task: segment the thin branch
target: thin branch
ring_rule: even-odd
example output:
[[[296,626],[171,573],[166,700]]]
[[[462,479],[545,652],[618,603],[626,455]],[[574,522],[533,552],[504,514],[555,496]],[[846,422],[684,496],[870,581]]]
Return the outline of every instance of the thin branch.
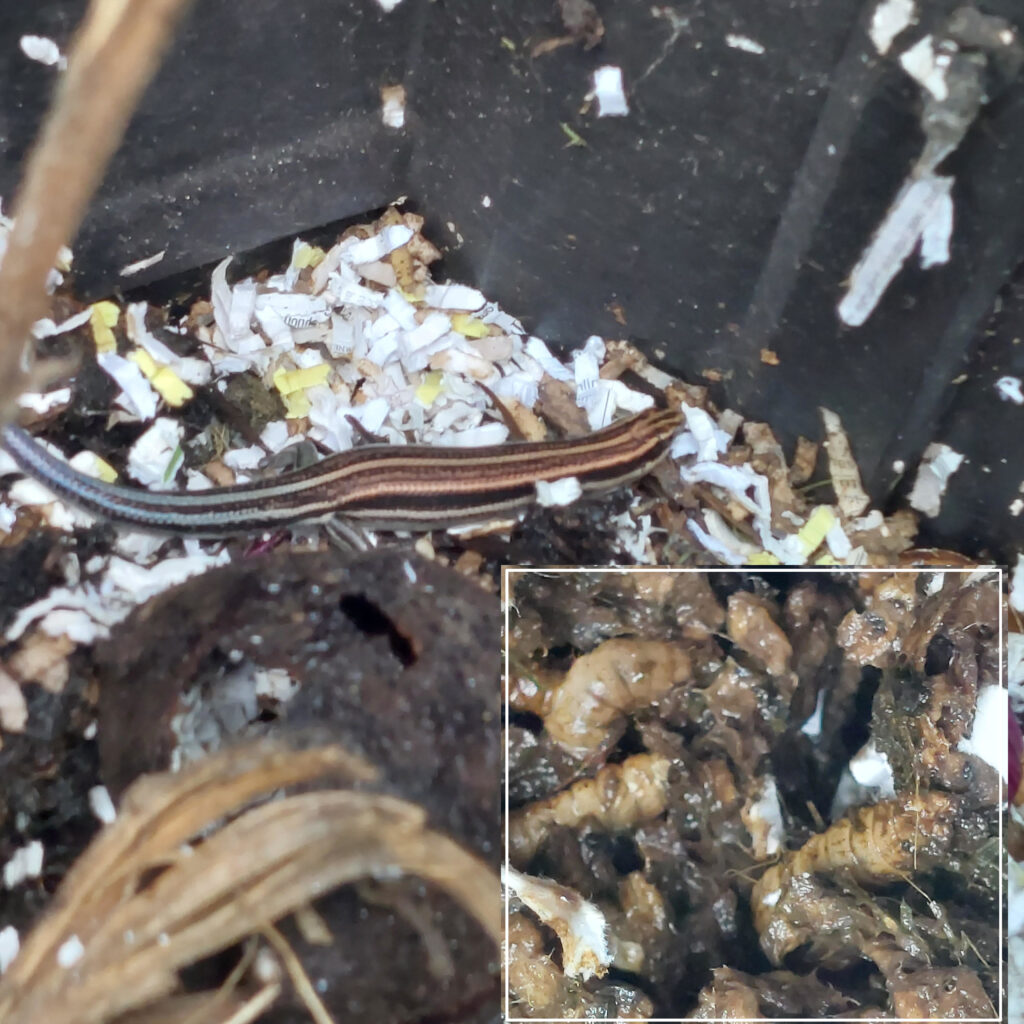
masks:
[[[15,221],[0,270],[0,422],[12,417],[16,398],[29,379],[24,350],[33,323],[47,313],[46,279],[61,246],[71,241],[141,95],[154,74],[176,24],[191,0],[93,0],[72,44],[68,62],[53,105],[31,155],[12,211]]]

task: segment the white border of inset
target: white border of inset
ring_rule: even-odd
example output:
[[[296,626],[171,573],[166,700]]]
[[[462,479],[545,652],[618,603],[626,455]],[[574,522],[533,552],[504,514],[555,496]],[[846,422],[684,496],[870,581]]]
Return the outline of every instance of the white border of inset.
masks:
[[[998,634],[998,681],[1001,688],[1006,689],[1003,617],[1005,596],[1003,590],[1004,568],[994,565],[955,567],[908,566],[875,568],[830,566],[816,567],[757,566],[694,568],[681,568],[661,566],[613,566],[531,567],[503,565],[501,569],[501,596],[503,607],[504,647],[503,694],[509,678],[509,610],[511,606],[512,578],[515,574],[629,573],[718,573],[777,574],[781,573],[822,574],[849,573],[855,575],[870,573],[957,573],[963,575],[996,572],[999,597]],[[999,775],[999,796],[998,831],[1000,855],[999,890],[999,953],[998,976],[999,1002],[996,1018],[957,1018],[965,1024],[999,1024],[1004,1018],[1004,965],[1002,950],[1005,939],[1005,905],[1003,879],[1007,869],[1003,832],[1004,780]],[[512,1016],[508,958],[509,902],[504,897],[504,941],[502,955],[504,978],[504,1008],[503,1021],[509,1024],[577,1024],[578,1018],[529,1018]],[[509,816],[509,776],[508,731],[505,727],[503,744],[504,766],[504,865],[511,863],[507,823]],[[825,1024],[834,1018],[771,1018],[783,1024]],[[946,1018],[900,1018],[906,1024],[940,1024]],[[759,1021],[763,1018],[707,1018],[709,1023],[732,1024],[746,1020]],[[649,1018],[649,1024],[677,1024],[687,1018]],[[890,1022],[894,1018],[862,1018],[866,1021]],[[1008,739],[1004,736],[1002,746],[1006,748]]]

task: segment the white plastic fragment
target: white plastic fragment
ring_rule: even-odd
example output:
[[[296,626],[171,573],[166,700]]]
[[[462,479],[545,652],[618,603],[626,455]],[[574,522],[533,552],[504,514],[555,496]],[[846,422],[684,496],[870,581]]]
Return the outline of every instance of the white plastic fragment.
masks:
[[[84,955],[85,951],[83,944],[77,935],[73,935],[59,947],[56,955],[56,959],[59,966],[65,969],[69,969],[81,960]]]
[[[925,448],[917,476],[908,500],[911,507],[930,517],[938,516],[941,508],[941,499],[946,490],[949,479],[962,463],[965,456],[943,443],[932,442]]]
[[[538,504],[542,507],[562,507],[570,505],[581,497],[582,489],[579,479],[575,476],[562,478],[554,481],[536,481],[536,495]]]
[[[996,381],[995,388],[1001,399],[1005,401],[1010,401],[1017,405],[1024,405],[1024,392],[1022,392],[1022,382],[1020,378],[1008,375],[1000,378]]]
[[[20,941],[17,929],[9,925],[0,930],[0,976],[5,972],[17,956],[20,949]]]
[[[19,41],[19,45],[24,55],[32,60],[48,66],[54,66],[61,70],[65,70],[67,66],[67,59],[61,52],[57,43],[50,38],[34,35],[23,35]]]
[[[515,896],[541,920],[555,931],[562,943],[563,970],[566,976],[584,981],[595,976],[600,977],[605,974],[611,961],[607,922],[601,910],[574,890],[548,879],[526,875],[507,865],[503,870],[503,881],[510,895]]]
[[[108,790],[105,786],[99,785],[91,788],[88,792],[88,800],[90,808],[97,819],[104,824],[112,824],[116,819],[116,810]]]
[[[957,751],[975,755],[987,763],[1000,774],[1004,781],[1008,781],[1008,692],[998,684],[983,686],[978,692],[974,719],[970,734],[961,739],[957,746]]]
[[[871,40],[880,56],[888,53],[894,39],[916,20],[916,12],[913,0],[881,0],[874,10],[868,30]]]
[[[860,326],[868,319],[886,290],[916,246],[922,244],[922,266],[927,267],[948,261],[948,246],[953,222],[952,177],[927,174],[905,182],[870,243],[849,276],[847,290],[839,304],[837,312],[840,319],[849,326]]]
[[[386,13],[392,12],[403,0],[376,0],[379,7]]]
[[[5,889],[12,889],[26,880],[38,878],[42,871],[44,856],[44,849],[42,843],[36,839],[22,847],[18,848],[4,865],[3,870],[3,880]]]
[[[604,65],[594,70],[592,91],[589,95],[596,99],[598,117],[615,116],[626,116],[630,112],[624,90],[622,68],[612,65]]]
[[[727,34],[725,38],[726,44],[731,48],[737,49],[745,52],[757,55],[763,55],[766,51],[764,46],[759,42],[747,36],[739,34]]]

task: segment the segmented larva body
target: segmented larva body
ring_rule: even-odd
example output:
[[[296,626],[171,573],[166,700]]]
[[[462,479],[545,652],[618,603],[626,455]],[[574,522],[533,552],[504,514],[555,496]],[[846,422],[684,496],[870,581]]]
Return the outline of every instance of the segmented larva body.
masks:
[[[858,808],[824,832],[813,837],[791,856],[790,874],[834,871],[841,868],[849,869],[860,882],[898,878],[916,869],[922,858],[932,858],[946,849],[953,836],[955,800],[950,794],[932,791]]]
[[[949,846],[954,836],[956,799],[948,793],[932,791],[903,797],[856,809],[822,833],[814,836],[798,850],[790,852],[782,862],[768,869],[754,887],[752,898],[756,926],[763,935],[769,925],[783,891],[796,876],[847,870],[861,884],[892,881],[933,865]]]
[[[555,825],[578,827],[584,820],[611,832],[633,828],[662,814],[668,805],[669,759],[656,754],[642,753],[630,757],[621,763],[605,765],[593,778],[580,781],[548,799],[531,804],[511,815],[508,822],[510,851],[513,864],[524,866]]]

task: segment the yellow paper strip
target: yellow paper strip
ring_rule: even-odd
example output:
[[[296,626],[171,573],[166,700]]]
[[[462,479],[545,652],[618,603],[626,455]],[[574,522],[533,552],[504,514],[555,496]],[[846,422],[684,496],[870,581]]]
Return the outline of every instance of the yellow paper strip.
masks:
[[[155,361],[144,349],[138,348],[128,354],[127,358],[136,363],[155,389],[170,407],[178,408],[195,396],[192,388],[169,367]]]
[[[323,384],[329,376],[330,368],[328,364],[323,363],[313,367],[291,370],[280,368],[274,372],[273,379],[274,386],[283,397],[313,386]]]
[[[117,325],[120,315],[120,308],[112,301],[100,301],[91,306],[90,324],[97,353],[116,352],[116,341],[112,328]]]
[[[425,407],[431,406],[440,394],[442,389],[443,374],[438,370],[425,373],[422,381],[416,390],[415,395],[416,400]]]
[[[823,542],[827,533],[836,522],[836,518],[832,509],[823,505],[815,508],[804,525],[799,531],[797,536],[806,557],[812,554]]]
[[[464,312],[452,314],[451,319],[452,329],[470,339],[478,339],[486,336],[490,333],[488,326],[478,319]]]

